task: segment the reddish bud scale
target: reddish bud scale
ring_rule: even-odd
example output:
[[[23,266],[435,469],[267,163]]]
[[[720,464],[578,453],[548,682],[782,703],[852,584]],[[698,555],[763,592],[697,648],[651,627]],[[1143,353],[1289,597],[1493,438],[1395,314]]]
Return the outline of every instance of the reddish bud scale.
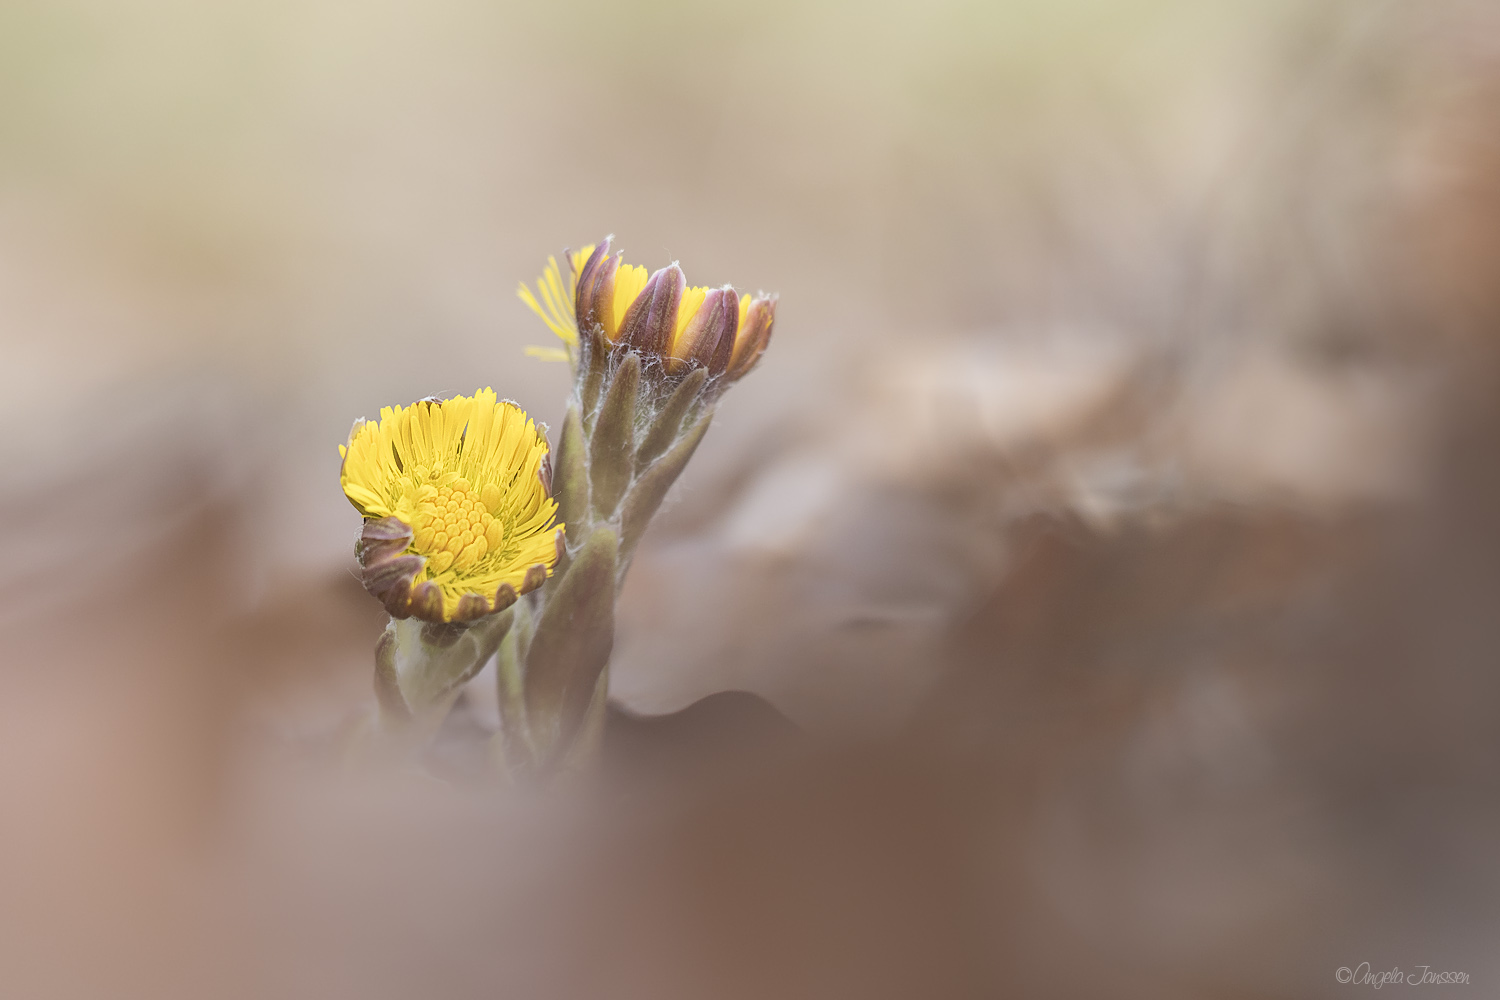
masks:
[[[627,309],[616,337],[617,342],[622,346],[639,350],[645,355],[660,357],[667,353],[675,328],[678,310],[686,283],[680,267],[674,263],[652,275],[642,292]]]
[[[601,297],[597,290],[602,268],[607,258],[611,238],[606,238],[593,252],[580,270],[576,283],[575,300],[575,313],[580,328],[589,328],[603,321],[601,317],[608,312],[612,297]],[[611,271],[609,285],[611,294],[613,284]]]
[[[738,323],[738,299],[733,287],[725,286],[708,292],[702,304],[687,324],[672,350],[672,357],[667,366],[669,374],[676,374],[688,368],[701,367],[707,368],[711,374],[720,374],[725,370],[735,339]]]
[[[504,610],[525,594],[546,583],[548,568],[540,563],[528,567],[519,591],[509,583],[501,583],[492,598],[473,592],[460,596],[452,615],[445,619],[442,590],[431,580],[415,584],[415,577],[427,565],[427,557],[403,553],[413,538],[412,529],[397,517],[366,520],[357,549],[365,589],[382,601],[393,618],[403,619],[412,617],[431,622],[466,622]],[[563,529],[558,529],[555,543],[560,556],[564,550]]]
[[[743,324],[739,331],[725,374],[728,381],[735,381],[749,372],[758,361],[768,345],[774,323],[777,296],[757,297],[750,304]]]

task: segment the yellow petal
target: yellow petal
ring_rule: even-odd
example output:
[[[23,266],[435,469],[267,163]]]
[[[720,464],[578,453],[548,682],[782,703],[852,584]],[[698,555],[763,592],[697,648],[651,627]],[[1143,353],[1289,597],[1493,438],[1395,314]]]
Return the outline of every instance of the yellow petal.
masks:
[[[686,288],[681,298],[675,326],[669,347],[675,347],[683,331],[702,305],[710,289],[697,286]]]
[[[525,355],[546,362],[568,362],[570,358],[568,350],[560,348],[553,348],[536,345],[529,345],[524,350]]]
[[[644,266],[634,265],[627,265],[622,262],[619,266],[615,275],[613,313],[613,329],[618,330],[630,305],[639,295],[649,280],[649,273]]]

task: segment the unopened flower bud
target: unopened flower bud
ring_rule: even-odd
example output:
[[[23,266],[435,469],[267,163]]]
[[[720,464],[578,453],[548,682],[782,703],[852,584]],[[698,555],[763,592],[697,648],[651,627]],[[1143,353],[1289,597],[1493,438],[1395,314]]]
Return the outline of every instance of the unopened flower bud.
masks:
[[[602,400],[604,382],[621,351],[633,350],[641,356],[643,376],[657,383],[664,377],[675,384],[691,370],[705,368],[711,379],[703,391],[713,397],[753,368],[766,348],[774,320],[775,296],[737,296],[730,285],[715,289],[688,285],[680,268],[675,263],[648,276],[644,267],[624,263],[619,253],[610,256],[613,236],[568,255],[567,276],[552,258],[534,293],[523,284],[519,295],[562,340],[567,350],[531,349],[534,355],[568,357],[578,370],[581,408],[585,416]],[[578,336],[592,337],[588,351],[578,351]],[[665,398],[657,391],[651,399]]]
[[[747,374],[756,364],[768,345],[774,324],[777,296],[760,296],[753,299],[747,295],[741,299],[739,326],[732,353],[725,374],[726,380],[735,381]]]
[[[586,330],[596,327],[603,329],[607,340],[613,340],[615,332],[614,295],[614,280],[621,259],[609,256],[611,237],[607,237],[605,241],[592,250],[577,277],[574,299],[575,311],[579,328]]]
[[[737,296],[733,287],[726,286],[707,292],[702,303],[687,321],[672,346],[667,368],[668,374],[676,374],[690,367],[705,367],[713,374],[722,373],[726,368],[735,340],[739,316]]]
[[[669,350],[676,328],[679,310],[686,284],[683,273],[678,265],[674,263],[652,275],[645,287],[626,310],[616,338],[621,345],[639,350],[646,356],[661,357]]]

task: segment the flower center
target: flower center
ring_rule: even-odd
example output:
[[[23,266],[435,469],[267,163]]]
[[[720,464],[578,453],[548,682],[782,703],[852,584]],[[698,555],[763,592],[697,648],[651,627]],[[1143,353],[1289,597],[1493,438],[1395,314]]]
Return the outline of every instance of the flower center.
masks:
[[[412,548],[429,559],[428,567],[429,575],[441,573],[453,566],[461,571],[472,567],[489,552],[499,549],[504,537],[503,524],[490,513],[483,498],[475,493],[467,480],[460,478],[449,484],[438,486],[427,484],[420,487],[412,526],[414,534]]]

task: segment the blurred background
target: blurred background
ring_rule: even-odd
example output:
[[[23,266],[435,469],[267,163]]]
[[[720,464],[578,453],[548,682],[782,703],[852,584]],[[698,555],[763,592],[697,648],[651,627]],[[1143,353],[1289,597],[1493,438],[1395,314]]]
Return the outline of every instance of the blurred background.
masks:
[[[1500,10],[1478,0],[1010,0],[681,2],[6,0],[0,21],[0,542],[12,560],[0,602],[0,995],[20,997],[1325,997],[1369,988],[1335,981],[1338,968],[1464,971],[1478,993],[1500,983],[1500,800]],[[489,671],[475,681],[424,772],[353,775],[337,763],[336,734],[371,703],[371,651],[385,616],[352,575],[358,518],[339,490],[337,444],[380,406],[490,386],[557,427],[569,374],[521,353],[550,335],[514,296],[556,252],[606,235],[648,268],[680,259],[692,282],[780,292],[779,327],[762,365],[726,397],[708,439],[644,542],[622,599],[611,679],[617,714],[605,778],[556,791],[498,790],[476,777],[466,750],[496,725]]]

